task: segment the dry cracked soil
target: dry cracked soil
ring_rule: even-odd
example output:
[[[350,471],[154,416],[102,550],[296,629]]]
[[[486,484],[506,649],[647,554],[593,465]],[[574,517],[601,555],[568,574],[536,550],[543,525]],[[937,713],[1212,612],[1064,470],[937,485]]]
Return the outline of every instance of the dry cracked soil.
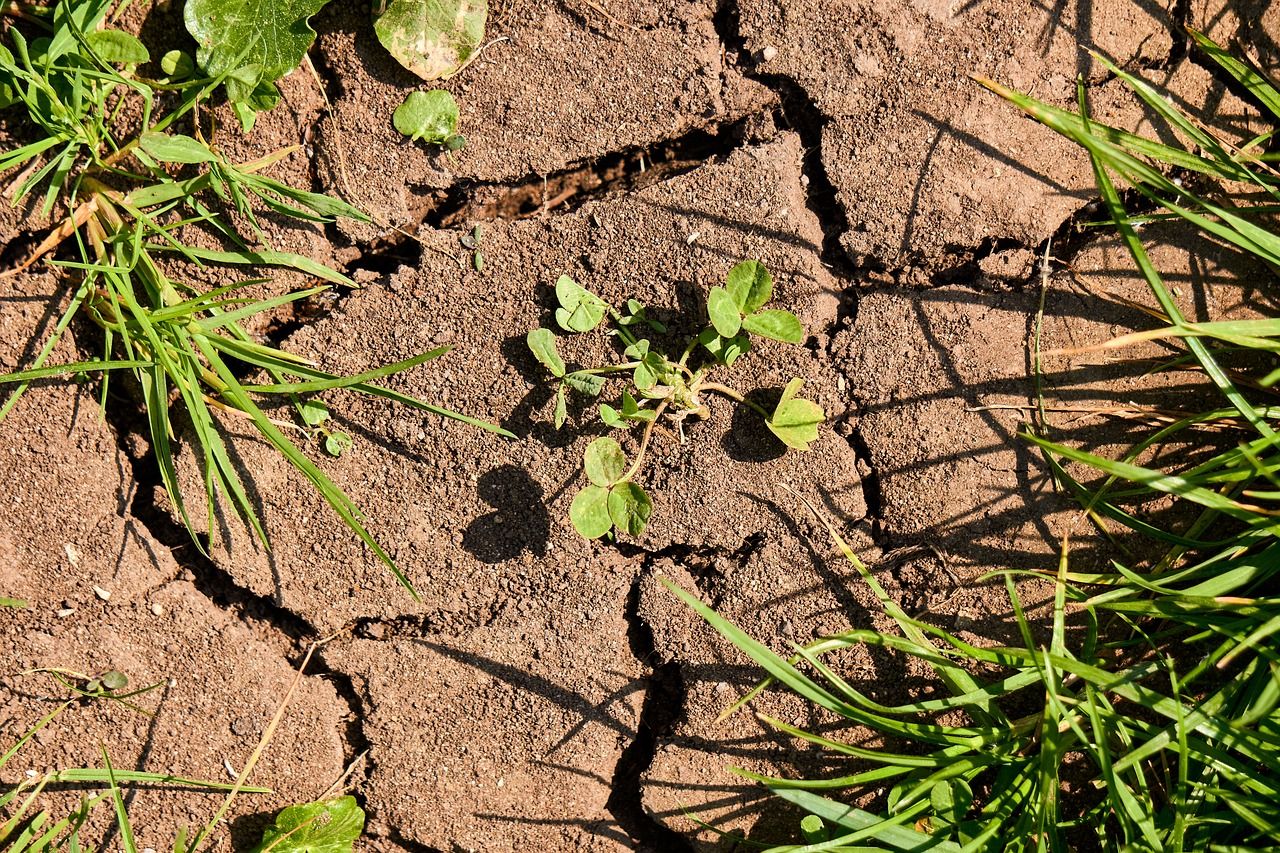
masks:
[[[39,384],[0,426],[0,594],[29,602],[0,618],[0,725],[6,745],[52,706],[60,687],[27,669],[117,670],[160,689],[142,698],[150,717],[110,703],[78,704],[32,742],[10,774],[97,761],[104,745],[118,766],[224,780],[253,750],[311,640],[336,633],[307,672],[254,779],[275,793],[240,797],[218,849],[244,849],[280,806],[317,797],[342,775],[369,813],[361,850],[709,850],[788,840],[798,817],[728,770],[838,773],[833,762],[767,730],[750,714],[716,717],[758,674],[657,582],[669,576],[775,648],[848,626],[888,628],[874,598],[787,488],[812,497],[907,612],[973,638],[1003,638],[1011,626],[1003,589],[977,582],[990,569],[1040,567],[1076,518],[1018,432],[1035,397],[1028,352],[1043,283],[1045,349],[1080,348],[1142,325],[1144,291],[1117,242],[1082,226],[1096,211],[1089,165],[1078,151],[975,86],[976,73],[1068,105],[1080,74],[1101,117],[1132,130],[1165,135],[1088,52],[1096,48],[1168,90],[1183,108],[1244,138],[1260,130],[1257,112],[1189,53],[1182,26],[1196,25],[1273,72],[1280,67],[1280,9],[1262,0],[1063,0],[1059,3],[819,0],[495,0],[489,35],[503,38],[453,82],[468,146],[455,157],[400,137],[388,117],[417,82],[378,47],[365,3],[332,3],[313,20],[319,35],[306,66],[283,80],[284,102],[249,136],[225,141],[238,158],[302,142],[276,175],[357,203],[377,223],[268,229],[272,245],[339,266],[364,286],[319,299],[257,331],[330,369],[353,372],[449,343],[449,355],[393,380],[393,387],[504,425],[510,440],[378,400],[329,397],[335,418],[356,440],[350,454],[316,460],[361,506],[423,595],[414,603],[287,464],[245,434],[233,445],[274,545],[269,553],[231,522],[201,552],[171,514],[134,404],[124,390],[102,418],[93,386]],[[642,478],[658,509],[644,535],[614,543],[583,541],[566,521],[585,445],[601,432],[581,408],[559,432],[550,427],[551,392],[523,337],[550,318],[555,278],[566,272],[611,301],[639,298],[680,332],[697,319],[705,292],[742,258],[763,260],[808,334],[801,347],[764,343],[740,362],[735,381],[767,403],[795,375],[828,417],[810,454],[791,453],[725,401],[681,436],[659,434]],[[1133,421],[1095,413],[1118,402],[1156,406],[1190,379],[1063,354],[1045,360],[1043,384],[1051,422],[1093,451],[1121,446]],[[1208,319],[1272,312],[1270,277],[1182,229],[1163,224],[1143,235],[1192,316]],[[0,288],[0,371],[27,364],[68,295],[51,269],[36,267]],[[203,823],[217,795],[142,788],[130,800],[139,846],[167,849],[178,826]],[[876,696],[909,694],[920,674],[870,655],[848,661],[848,676]],[[11,264],[48,225],[36,212],[4,208],[0,228]],[[133,13],[144,38],[178,45],[179,3],[161,1]],[[764,711],[800,724],[811,712],[794,698],[766,694]],[[75,325],[58,355],[69,361],[93,350]],[[482,223],[482,272],[458,239]],[[574,362],[603,354],[599,342],[563,341]],[[1105,560],[1103,543],[1080,538],[1081,560]],[[0,119],[6,148],[31,129]],[[1045,283],[1035,261],[1047,248],[1058,261]],[[178,455],[188,483],[197,475],[187,446]],[[301,276],[276,276],[272,288],[298,287]]]

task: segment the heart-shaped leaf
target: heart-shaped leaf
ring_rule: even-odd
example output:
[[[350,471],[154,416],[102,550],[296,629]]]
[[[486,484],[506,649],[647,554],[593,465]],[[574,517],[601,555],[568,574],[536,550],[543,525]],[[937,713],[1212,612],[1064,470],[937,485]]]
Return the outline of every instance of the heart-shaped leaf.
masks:
[[[708,314],[713,327],[718,334],[725,338],[731,338],[737,335],[741,327],[742,317],[734,297],[723,287],[712,287],[708,295],[707,306]]]
[[[804,338],[803,326],[795,315],[785,310],[771,309],[750,314],[742,320],[742,328],[751,333],[784,343],[800,344]]]
[[[603,300],[579,285],[567,275],[562,275],[557,281],[555,288],[557,298],[561,306],[555,313],[557,323],[566,330],[580,333],[591,331],[602,321],[607,307]]]
[[[757,261],[750,260],[739,263],[731,270],[726,279],[726,288],[733,298],[736,305],[743,314],[752,314],[770,300],[773,288],[773,280],[764,265]]]
[[[488,9],[488,0],[391,0],[389,5],[385,3],[374,3],[375,31],[380,42],[403,66],[425,80],[447,79],[458,72],[467,62],[483,40]]]
[[[265,831],[255,853],[269,850],[273,853],[350,853],[364,828],[365,815],[351,795],[336,799],[290,806],[278,814],[273,825]]]
[[[808,451],[810,443],[818,439],[818,426],[826,420],[823,410],[815,403],[795,396],[803,385],[803,379],[797,378],[789,382],[772,416],[767,422],[768,428],[787,446],[800,451]]]
[[[591,442],[584,454],[584,467],[589,480],[595,485],[608,487],[618,482],[626,472],[626,457],[617,441],[609,437],[600,437]]]
[[[565,365],[558,353],[554,335],[549,329],[539,328],[528,333],[526,337],[527,345],[537,360],[551,371],[554,376],[562,378],[565,374]]]
[[[630,482],[623,482],[613,486],[608,495],[608,512],[613,525],[621,531],[633,536],[639,536],[645,528],[652,511],[652,502],[644,490],[637,484]]]
[[[430,144],[443,144],[456,134],[459,116],[458,106],[452,94],[442,88],[426,92],[418,91],[411,92],[393,114],[393,124],[397,131],[411,139],[424,141]]]
[[[588,485],[576,494],[569,509],[570,519],[576,531],[586,539],[596,539],[608,532],[613,526],[608,507],[609,490],[596,485]]]

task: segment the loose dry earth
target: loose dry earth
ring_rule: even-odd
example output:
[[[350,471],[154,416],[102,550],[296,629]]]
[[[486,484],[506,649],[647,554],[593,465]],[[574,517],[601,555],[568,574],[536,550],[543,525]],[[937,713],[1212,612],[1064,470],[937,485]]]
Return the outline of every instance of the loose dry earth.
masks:
[[[311,64],[283,81],[286,103],[232,148],[247,159],[286,144],[306,143],[278,174],[361,205],[376,225],[276,230],[273,244],[340,266],[364,283],[260,331],[326,367],[353,372],[450,342],[452,353],[395,381],[400,389],[502,424],[519,437],[511,441],[380,402],[332,397],[335,416],[357,440],[353,453],[319,462],[353,496],[424,596],[416,605],[287,465],[248,437],[235,445],[275,547],[268,554],[233,524],[201,555],[171,516],[126,388],[104,422],[91,387],[41,385],[0,426],[0,593],[31,603],[0,618],[0,719],[5,745],[52,706],[56,683],[16,672],[35,667],[125,671],[135,684],[165,685],[143,699],[151,718],[105,703],[76,707],[37,738],[14,772],[97,761],[105,745],[117,766],[221,779],[248,758],[310,640],[339,631],[303,683],[254,780],[276,793],[242,797],[221,849],[247,845],[275,809],[320,795],[355,761],[350,783],[370,814],[362,850],[734,850],[687,813],[754,841],[785,841],[796,817],[726,771],[727,763],[770,773],[838,771],[742,714],[718,725],[715,717],[757,674],[655,581],[669,575],[775,647],[853,625],[887,627],[874,600],[783,485],[812,496],[909,612],[974,637],[1002,637],[1008,628],[1004,590],[976,582],[990,568],[1043,566],[1076,518],[1017,433],[1034,398],[1028,345],[1041,290],[1034,262],[1049,237],[1063,273],[1047,282],[1045,347],[1080,347],[1145,324],[1144,315],[1103,295],[1145,300],[1121,246],[1078,227],[1093,214],[1089,165],[1073,148],[982,92],[967,76],[978,73],[1065,104],[1083,74],[1101,118],[1155,135],[1155,127],[1085,50],[1094,46],[1171,90],[1182,106],[1245,137],[1261,129],[1251,108],[1188,56],[1180,26],[1190,22],[1277,70],[1280,9],[1265,2],[1015,2],[754,0],[504,1],[496,5],[490,35],[506,37],[449,86],[461,104],[468,147],[454,158],[400,138],[388,118],[415,81],[376,45],[365,4],[334,3],[319,16]],[[583,542],[566,522],[583,448],[600,431],[581,410],[560,433],[549,427],[551,393],[522,339],[552,312],[551,284],[565,272],[610,299],[641,298],[678,329],[739,258],[762,259],[810,334],[803,347],[764,344],[740,363],[736,383],[768,400],[797,375],[830,421],[810,455],[786,454],[757,421],[720,404],[685,439],[660,434],[642,479],[658,508],[644,536],[618,544]],[[1162,402],[1188,379],[1090,357],[1053,358],[1044,365],[1050,422],[1084,446],[1105,451],[1122,443],[1133,420],[1085,410]],[[1192,316],[1206,319],[1274,311],[1269,275],[1174,227],[1145,234]],[[26,364],[66,295],[53,274],[37,270],[5,281],[0,296],[0,370]],[[177,827],[204,822],[216,795],[141,789],[130,802],[140,845],[167,849]],[[921,675],[871,657],[850,662],[850,676],[874,694],[899,695]],[[45,223],[6,208],[0,223],[10,263]],[[173,40],[177,3],[157,3],[138,24],[145,36]],[[476,272],[458,236],[484,221],[484,272]],[[775,695],[769,713],[804,723],[804,705]],[[601,354],[598,342],[567,341],[572,361]],[[1101,543],[1079,540],[1080,560],[1101,559]],[[10,143],[28,130],[0,125]]]

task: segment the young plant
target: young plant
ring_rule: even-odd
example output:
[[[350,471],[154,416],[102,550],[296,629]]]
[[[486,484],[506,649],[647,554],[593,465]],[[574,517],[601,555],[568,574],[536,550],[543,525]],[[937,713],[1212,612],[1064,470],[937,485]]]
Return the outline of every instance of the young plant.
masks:
[[[688,418],[705,419],[709,413],[703,397],[707,392],[727,397],[759,414],[768,429],[789,448],[805,451],[816,438],[825,414],[817,404],[797,396],[804,380],[791,379],[772,412],[711,376],[729,368],[751,349],[751,334],[785,343],[799,344],[805,336],[799,320],[789,311],[764,308],[772,296],[773,280],[766,268],[757,261],[743,261],[730,270],[724,286],[711,287],[707,304],[711,324],[690,340],[677,357],[657,349],[649,338],[639,336],[646,330],[665,335],[666,327],[647,317],[644,305],[630,299],[621,312],[565,275],[554,286],[559,305],[553,317],[562,331],[578,334],[592,332],[608,319],[623,352],[619,363],[570,370],[559,354],[553,330],[541,327],[527,334],[527,345],[557,381],[552,421],[558,430],[567,420],[567,392],[600,398],[610,377],[630,375],[615,402],[599,404],[599,418],[609,427],[622,430],[643,429],[639,448],[630,466],[618,442],[609,436],[594,440],[585,451],[584,466],[590,483],[575,496],[569,514],[577,532],[592,540],[616,530],[637,537],[644,530],[652,510],[651,498],[633,478],[639,473],[655,427],[663,418],[674,423],[683,441],[683,421]]]
[[[30,367],[0,378],[17,388],[0,409],[3,419],[33,381],[55,376],[103,374],[100,403],[106,409],[110,371],[126,371],[134,380],[146,411],[152,448],[172,504],[199,545],[174,462],[174,409],[179,411],[203,475],[208,532],[217,530],[214,516],[219,499],[227,499],[267,548],[267,536],[227,446],[225,418],[247,423],[309,481],[351,529],[416,598],[411,582],[366,528],[362,511],[286,434],[322,442],[327,453],[338,455],[351,445],[349,435],[326,428],[327,409],[310,395],[342,389],[388,399],[509,436],[497,427],[384,387],[378,381],[443,355],[445,347],[349,377],[328,373],[309,361],[253,339],[243,322],[315,294],[332,285],[355,286],[345,275],[302,256],[250,246],[217,208],[234,209],[262,241],[255,208],[302,221],[327,222],[339,216],[368,220],[359,210],[331,197],[294,188],[259,173],[291,152],[289,148],[248,163],[232,163],[209,139],[172,132],[173,125],[191,118],[222,78],[192,80],[176,86],[170,111],[154,116],[155,94],[175,87],[138,78],[133,66],[146,58],[144,48],[125,33],[104,28],[109,0],[62,0],[36,19],[48,36],[28,41],[18,26],[9,29],[14,51],[0,47],[0,104],[21,106],[42,134],[36,141],[0,155],[0,170],[26,167],[16,186],[15,204],[46,182],[44,208],[65,210],[65,219],[10,276],[63,247],[68,255],[52,261],[72,288],[72,299]],[[206,292],[171,277],[162,255],[177,256],[194,265],[289,266],[325,283],[261,300],[241,296],[241,289],[262,279],[234,281]],[[48,367],[44,363],[77,315],[102,330],[100,358]],[[213,229],[231,248],[225,251],[198,249],[182,242],[182,228],[198,224]],[[294,421],[283,410],[270,412],[258,401],[279,401],[294,408]],[[137,125],[122,119],[129,104],[137,107]]]

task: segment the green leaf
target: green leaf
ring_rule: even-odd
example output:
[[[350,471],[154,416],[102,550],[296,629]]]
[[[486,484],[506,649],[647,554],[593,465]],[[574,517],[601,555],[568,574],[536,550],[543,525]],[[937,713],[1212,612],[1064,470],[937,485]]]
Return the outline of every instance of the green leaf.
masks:
[[[771,276],[765,267],[758,261],[751,260],[739,263],[731,270],[726,279],[726,287],[742,314],[752,314],[770,300],[772,294],[773,284]]]
[[[194,63],[190,56],[183,51],[174,49],[165,53],[160,60],[160,66],[163,73],[171,78],[183,79],[191,76],[195,68]]]
[[[575,391],[590,396],[599,396],[604,387],[605,381],[601,376],[580,371],[564,374],[563,382]]]
[[[816,403],[795,396],[802,386],[804,380],[797,378],[789,382],[772,416],[767,422],[768,427],[787,447],[807,452],[810,443],[818,438],[818,427],[825,419],[823,411]]]
[[[325,452],[334,457],[339,457],[353,446],[353,439],[347,433],[340,431],[335,431],[330,433],[325,437],[324,446]]]
[[[144,44],[134,36],[124,31],[107,29],[95,31],[87,34],[85,38],[89,46],[98,57],[107,63],[133,65],[141,64],[149,61],[150,55]]]
[[[612,526],[608,505],[609,491],[597,485],[588,485],[574,497],[569,512],[571,522],[579,534],[588,539],[596,539],[608,532]]]
[[[365,815],[351,795],[335,799],[291,806],[278,813],[273,825],[265,831],[255,853],[269,850],[273,853],[349,853],[364,829]]]
[[[645,528],[652,511],[652,502],[643,489],[637,484],[630,482],[623,482],[613,486],[608,495],[608,512],[613,524],[620,530],[634,536],[640,535]]]
[[[629,426],[628,422],[621,417],[618,411],[613,407],[607,404],[601,404],[599,408],[600,419],[608,426],[615,429],[624,429]]]
[[[123,689],[128,685],[128,680],[126,676],[117,670],[110,670],[102,675],[100,679],[101,683],[107,690],[116,691]]]
[[[299,404],[299,412],[304,422],[309,426],[314,427],[318,426],[330,418],[330,414],[329,409],[325,403],[319,400],[306,400]]]
[[[565,391],[565,385],[562,383],[557,387],[553,418],[554,425],[557,430],[561,428],[567,419],[567,405]]]
[[[698,339],[702,346],[710,352],[717,360],[726,365],[731,365],[740,357],[750,351],[751,347],[750,339],[746,334],[740,333],[736,336],[731,338],[725,338],[718,334],[714,328],[707,328],[700,334]]]
[[[0,597],[0,607],[4,607],[16,609],[26,609],[28,603],[24,600],[6,597]]]
[[[609,437],[600,437],[591,442],[584,454],[584,467],[589,480],[595,485],[608,487],[618,482],[626,472],[626,457],[617,441]]]
[[[431,144],[446,144],[456,133],[459,116],[458,106],[454,98],[448,91],[438,89],[427,92],[415,91],[410,93],[393,114],[393,124],[398,132],[415,140],[421,140]]]
[[[147,132],[140,135],[138,142],[140,148],[158,161],[171,163],[192,164],[214,162],[218,159],[206,145],[189,136],[178,134],[169,134],[154,132]]]
[[[317,35],[307,22],[328,0],[186,0],[184,19],[187,30],[197,43],[197,64],[212,77],[221,77],[247,67],[253,67],[252,79],[254,83],[275,81],[297,67]]]
[[[657,376],[651,365],[646,361],[642,361],[636,367],[633,372],[633,382],[638,389],[642,391],[646,391],[654,387],[657,382]]]
[[[458,72],[466,64],[483,40],[488,9],[488,0],[392,0],[383,13],[377,14],[379,4],[375,4],[375,31],[380,42],[400,64],[425,80],[447,79]]]
[[[561,307],[555,313],[557,322],[564,330],[582,333],[593,330],[602,321],[607,306],[601,299],[576,283],[573,279],[566,275],[561,275],[555,286],[556,295]]]
[[[751,333],[784,343],[800,344],[804,339],[804,329],[797,317],[790,312],[783,310],[771,309],[751,314],[743,319],[742,328]]]
[[[717,333],[724,338],[731,338],[737,335],[742,325],[742,315],[734,298],[724,287],[711,287],[707,301],[707,309],[710,320]]]
[[[565,376],[565,365],[558,353],[554,334],[548,329],[540,328],[527,333],[526,340],[528,347],[538,361],[550,370],[553,375],[558,378]]]

